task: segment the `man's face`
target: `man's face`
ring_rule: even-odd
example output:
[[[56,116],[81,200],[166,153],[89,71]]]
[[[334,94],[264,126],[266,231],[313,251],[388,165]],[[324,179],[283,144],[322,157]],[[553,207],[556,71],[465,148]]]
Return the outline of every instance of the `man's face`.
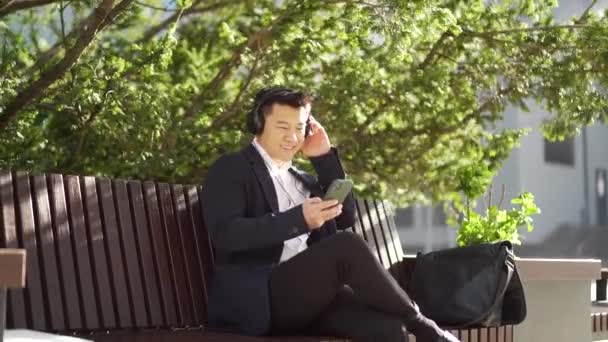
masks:
[[[257,136],[257,141],[264,149],[269,154],[272,159],[280,161],[290,161],[303,145],[304,141],[305,127],[308,114],[305,107],[300,107],[296,108],[286,105],[276,103],[272,105],[270,113],[266,115],[264,128],[262,133]]]

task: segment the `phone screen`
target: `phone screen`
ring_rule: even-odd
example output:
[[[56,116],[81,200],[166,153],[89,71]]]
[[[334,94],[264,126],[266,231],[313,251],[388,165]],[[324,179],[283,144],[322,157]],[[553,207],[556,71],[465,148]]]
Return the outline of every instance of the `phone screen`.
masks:
[[[350,192],[353,186],[353,182],[349,180],[341,179],[335,179],[330,185],[326,193],[323,198],[323,200],[327,200],[334,199],[339,201],[339,203],[343,203],[343,202]]]

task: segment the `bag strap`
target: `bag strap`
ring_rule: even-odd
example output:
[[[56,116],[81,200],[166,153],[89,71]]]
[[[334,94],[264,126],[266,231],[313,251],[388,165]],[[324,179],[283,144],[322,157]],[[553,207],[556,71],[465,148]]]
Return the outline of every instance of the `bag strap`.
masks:
[[[480,322],[487,318],[488,314],[494,311],[501,305],[509,284],[513,276],[514,271],[515,267],[515,262],[514,257],[509,248],[506,248],[506,255],[504,263],[504,267],[506,268],[506,272],[501,272],[501,277],[493,304],[491,306],[484,314],[473,320],[462,325],[464,327],[473,325]]]

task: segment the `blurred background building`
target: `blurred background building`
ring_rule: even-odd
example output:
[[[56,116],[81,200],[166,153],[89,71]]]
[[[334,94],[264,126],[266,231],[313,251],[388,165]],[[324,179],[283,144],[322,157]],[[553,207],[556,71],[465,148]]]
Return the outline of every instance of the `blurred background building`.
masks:
[[[608,181],[608,124],[597,123],[581,130],[575,137],[558,142],[551,142],[545,139],[540,131],[540,125],[549,114],[539,105],[529,100],[529,113],[523,112],[518,108],[509,107],[498,128],[531,128],[530,134],[522,138],[520,147],[514,150],[494,179],[494,197],[499,198],[503,184],[507,187],[503,207],[510,207],[509,200],[524,191],[531,191],[542,213],[534,217],[534,230],[529,233],[522,228],[522,246],[516,247],[516,253],[521,256],[556,257],[597,257],[608,261],[608,203],[607,199]],[[442,205],[428,206],[415,205],[408,208],[396,209],[396,224],[406,253],[426,252],[456,245],[456,228],[446,226]],[[564,21],[573,16],[579,16],[592,0],[562,0],[555,12],[557,21]],[[599,1],[596,10],[605,10],[608,5],[608,1]]]

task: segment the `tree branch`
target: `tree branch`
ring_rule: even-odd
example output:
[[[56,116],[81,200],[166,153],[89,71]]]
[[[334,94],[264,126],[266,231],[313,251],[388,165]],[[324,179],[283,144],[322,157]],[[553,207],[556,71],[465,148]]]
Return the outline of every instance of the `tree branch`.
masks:
[[[597,1],[598,0],[593,0],[583,13],[580,18],[574,21],[575,24],[583,24],[586,20],[593,7],[596,5]]]
[[[200,4],[205,0],[197,0],[192,6],[188,8],[183,11],[182,18],[193,14],[202,13],[212,11],[233,4],[239,1],[229,0],[219,1],[219,2],[205,6],[199,7],[195,7]],[[142,37],[137,42],[138,44],[147,41],[151,39],[155,36],[160,32],[168,28],[179,16],[179,12],[173,14],[164,20],[160,23],[147,29]]]
[[[530,32],[547,31],[567,29],[575,29],[588,28],[588,25],[578,24],[574,24],[570,25],[544,26],[534,27],[518,28],[503,30],[490,31],[478,32],[468,30],[464,30],[463,34],[471,36],[491,36],[495,35],[516,33],[525,32]]]
[[[440,37],[433,45],[430,51],[425,58],[418,68],[422,70],[426,68],[431,62],[433,58],[436,56],[441,45],[451,34],[449,31],[445,31]]]
[[[249,87],[256,74],[257,74],[259,62],[261,58],[258,53],[255,59],[248,76],[246,80],[243,82],[243,86],[240,88],[239,92],[228,109],[222,112],[212,123],[205,131],[206,132],[212,131],[219,126],[236,114],[238,108],[242,101],[242,97]]]
[[[240,64],[242,54],[249,49],[255,49],[258,53],[264,49],[266,44],[265,40],[273,35],[279,25],[287,16],[288,10],[279,15],[267,28],[261,29],[250,36],[247,41],[240,45],[229,59],[216,74],[212,80],[191,100],[191,104],[186,110],[184,116],[185,120],[191,120],[202,108],[207,98],[212,98],[223,81],[230,76],[234,68]]]
[[[83,20],[78,27],[71,30],[61,41],[57,41],[52,47],[48,49],[38,56],[35,63],[28,69],[27,73],[33,74],[37,70],[41,68],[50,60],[59,53],[64,46],[71,40],[77,37],[80,32],[82,32],[87,24],[87,20]],[[99,30],[103,30],[109,25],[113,23],[120,13],[121,14],[134,0],[123,0],[113,8],[100,26]]]
[[[21,109],[36,99],[51,85],[57,80],[63,76],[65,72],[69,70],[94,39],[100,27],[112,9],[115,0],[103,0],[100,4],[85,20],[84,30],[75,44],[66,54],[62,60],[53,67],[41,74],[39,78],[17,94],[13,100],[7,104],[4,110],[0,115],[0,130],[5,128],[17,115]]]
[[[430,140],[429,148],[424,148],[416,153],[408,154],[408,162],[413,162],[421,157],[431,148],[440,140],[436,137],[446,134],[452,133],[462,127],[462,123],[465,123],[479,116],[487,110],[504,96],[515,89],[512,85],[505,88],[499,88],[495,95],[492,96],[483,103],[475,110],[472,111],[465,116],[458,122],[452,125],[439,126],[436,121],[427,126],[416,129],[412,128],[408,128],[406,133],[404,136],[401,132],[399,137],[405,141],[409,141],[414,136],[426,135]],[[365,128],[362,130],[357,129],[356,132],[359,141],[370,137],[366,129],[373,120],[370,120],[359,127]],[[482,115],[481,119],[488,119],[488,117],[483,117]],[[379,108],[376,112],[380,112],[383,111]],[[385,108],[387,106],[381,106],[381,108]]]
[[[473,112],[474,116],[478,115],[490,109],[490,107],[498,102],[503,96],[507,95],[516,88],[512,85],[504,88],[499,88],[498,91],[485,102],[475,111]]]
[[[498,208],[501,210],[504,199],[506,191],[505,184],[502,184],[502,188],[500,202],[499,200]]]
[[[155,10],[167,12],[177,12],[181,11],[181,8],[168,8],[160,7],[145,3],[141,1],[137,1],[137,0],[134,2],[138,5]]]
[[[62,39],[65,43],[66,42],[65,37],[66,39],[65,28],[65,21],[64,14],[65,6],[63,0],[60,0],[60,19],[61,27]]]
[[[0,7],[0,18],[20,10],[28,9],[55,3],[59,2],[59,0],[11,0],[5,4]]]
[[[0,18],[12,13],[21,9],[25,9],[34,7],[41,6],[52,3],[57,2],[57,0],[12,0],[1,6],[0,7]]]

